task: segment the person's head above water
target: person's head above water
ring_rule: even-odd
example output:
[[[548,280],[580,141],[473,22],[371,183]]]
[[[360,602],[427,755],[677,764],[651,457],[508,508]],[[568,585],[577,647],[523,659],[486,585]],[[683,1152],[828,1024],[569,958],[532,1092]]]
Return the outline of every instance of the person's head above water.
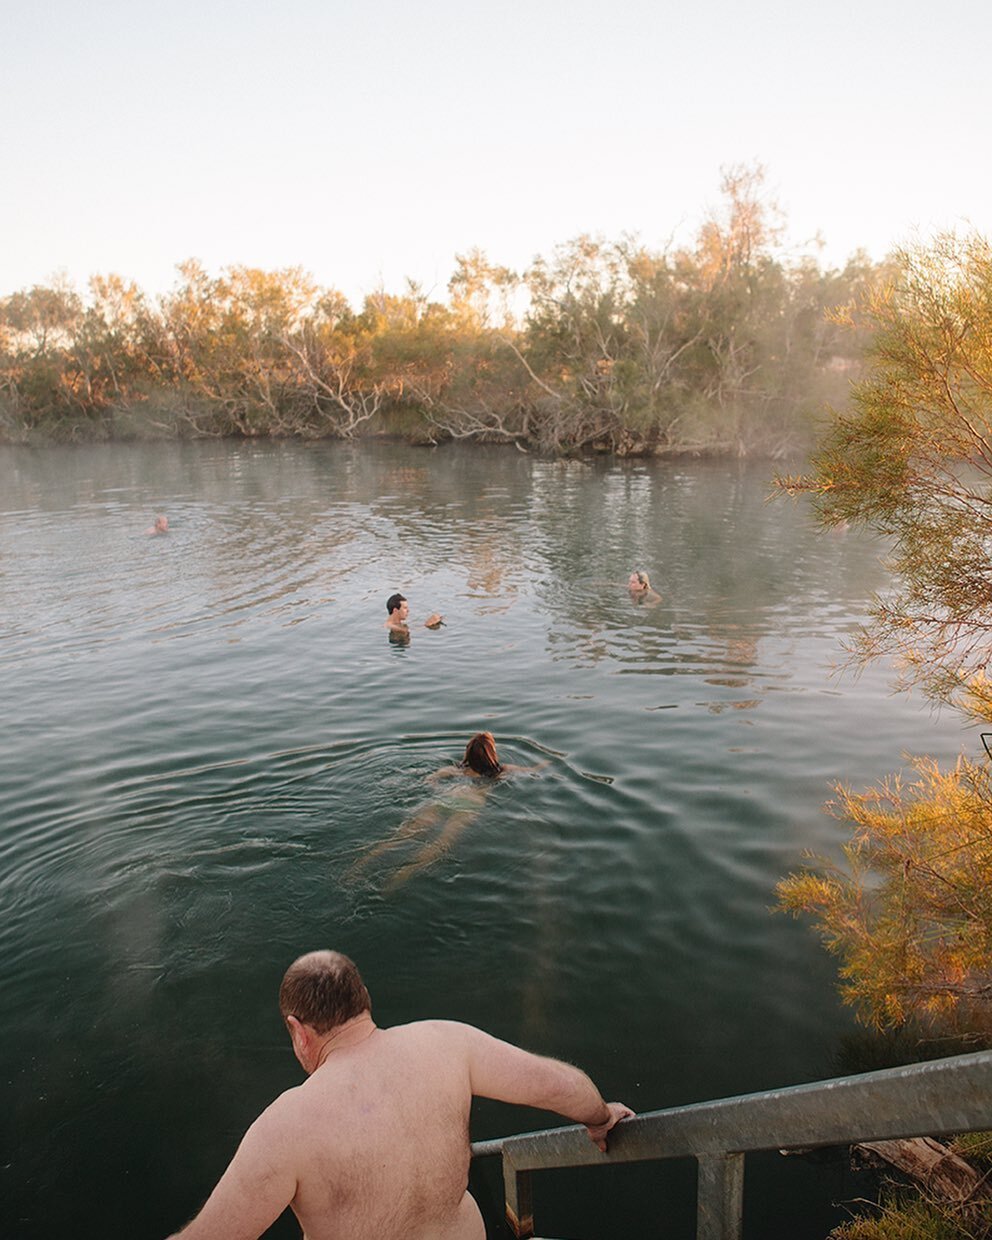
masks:
[[[645,572],[636,570],[631,572],[628,582],[628,588],[632,591],[641,591],[650,589],[650,582],[648,576]]]
[[[407,603],[406,597],[397,591],[389,597],[386,603],[387,612],[390,617],[394,617],[394,613],[404,611],[403,605]],[[399,617],[403,620],[408,612],[407,607],[404,614]]]
[[[329,950],[317,950],[299,957],[286,971],[279,990],[279,1008],[284,1021],[291,1016],[301,1023],[308,1025],[321,1035],[365,1012],[371,1012],[370,996],[353,961],[341,953]]]
[[[481,775],[494,776],[502,773],[503,767],[498,758],[494,738],[490,732],[482,732],[474,735],[466,747],[462,765]]]

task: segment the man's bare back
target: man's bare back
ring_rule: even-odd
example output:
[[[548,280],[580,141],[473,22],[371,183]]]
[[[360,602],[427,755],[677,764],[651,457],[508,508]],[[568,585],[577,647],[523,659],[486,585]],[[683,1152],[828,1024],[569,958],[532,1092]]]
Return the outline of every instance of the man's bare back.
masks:
[[[282,1095],[256,1122],[266,1143],[281,1148],[298,1184],[292,1204],[308,1240],[382,1240],[391,1236],[443,1240],[483,1240],[485,1233],[479,1212],[467,1190],[469,1160],[470,1063],[462,1026],[430,1021],[387,1029],[374,1028],[358,1046],[331,1051],[323,1065],[303,1085]]]
[[[201,1213],[179,1235],[187,1240],[248,1240],[261,1235],[289,1203],[310,1240],[486,1240],[481,1214],[466,1188],[470,1158],[469,1115],[473,1094],[553,1110],[579,1122],[591,1122],[590,1136],[604,1150],[607,1131],[632,1112],[621,1104],[605,1104],[587,1075],[569,1065],[531,1054],[472,1027],[449,1021],[424,1021],[386,1029],[377,1028],[368,1009],[321,1034],[291,1014],[285,1016],[297,1057],[309,1076],[305,1083],[280,1095],[255,1121]]]

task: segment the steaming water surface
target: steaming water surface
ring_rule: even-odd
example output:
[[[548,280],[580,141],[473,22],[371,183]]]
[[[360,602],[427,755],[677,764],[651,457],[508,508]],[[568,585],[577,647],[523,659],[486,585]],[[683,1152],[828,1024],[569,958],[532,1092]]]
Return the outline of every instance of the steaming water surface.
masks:
[[[836,856],[841,833],[821,809],[835,779],[862,786],[900,767],[908,751],[948,759],[979,741],[890,691],[890,670],[832,679],[840,645],[886,578],[876,541],[818,531],[802,507],[766,503],[769,469],[725,464],[548,463],[509,450],[204,444],[0,453],[0,659],[6,726],[0,753],[0,1031],[6,1100],[0,1112],[0,1234],[13,1237],[159,1237],[198,1208],[252,1117],[300,1076],[273,1003],[284,966],[302,950],[330,944],[358,959],[384,1024],[431,1015],[457,1018],[585,1066],[608,1094],[643,1110],[834,1075],[836,1048],[853,1023],[835,998],[835,969],[807,928],[770,913],[776,881],[810,848]],[[635,1167],[537,1178],[538,1226],[543,1233],[581,1237],[654,1235],[660,1214],[691,1235],[691,1176],[686,1168]],[[748,1234],[822,1235],[844,1186],[825,1172],[757,1161],[748,1178]],[[503,759],[542,769],[502,781],[439,843],[450,814],[424,781],[481,728],[495,732]],[[478,1138],[547,1124],[547,1116],[480,1104],[472,1133]],[[396,588],[409,597],[415,632],[407,647],[387,641],[384,600]],[[473,1173],[492,1236],[503,1234],[495,1166]],[[663,602],[638,607],[622,585],[632,567],[648,570]],[[144,536],[157,510],[169,513],[169,536]],[[415,627],[436,606],[448,622],[438,633]],[[271,1234],[297,1234],[286,1219]]]

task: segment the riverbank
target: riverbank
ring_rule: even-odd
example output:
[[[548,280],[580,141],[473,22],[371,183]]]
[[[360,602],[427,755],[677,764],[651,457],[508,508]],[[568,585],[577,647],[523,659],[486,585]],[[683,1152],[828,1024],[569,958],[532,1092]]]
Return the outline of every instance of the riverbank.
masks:
[[[785,261],[753,248],[753,225],[760,203],[736,202],[750,222],[742,250],[732,209],[728,231],[705,229],[695,250],[655,253],[638,246],[578,237],[519,275],[491,266],[478,251],[458,261],[445,301],[435,301],[413,286],[400,296],[376,290],[357,311],[334,289],[322,288],[298,268],[274,271],[232,266],[215,278],[193,260],[180,265],[176,287],[154,298],[119,276],[93,277],[86,297],[58,281],[0,297],[0,442],[16,443],[210,439],[345,439],[393,437],[410,444],[466,440],[509,443],[544,454],[785,456],[810,446],[826,406],[842,407],[869,339],[838,310],[893,275],[888,268],[855,258],[841,271]]]
[[[559,425],[549,425],[539,409],[525,412],[511,425],[461,427],[429,410],[401,407],[378,410],[375,416],[345,428],[335,421],[312,419],[295,426],[249,413],[238,416],[203,404],[179,410],[174,399],[165,398],[88,413],[70,411],[38,420],[18,416],[0,403],[0,445],[36,447],[79,444],[143,443],[218,440],[236,442],[341,440],[434,448],[461,443],[514,446],[519,451],[553,457],[610,457],[640,459],[786,459],[805,454],[814,442],[815,413],[805,410],[798,411],[793,429],[780,423],[773,429],[752,426],[743,411],[725,411],[724,424],[715,413],[708,419],[698,415],[690,421],[700,424],[692,435],[631,426],[606,415],[581,435],[573,435]]]

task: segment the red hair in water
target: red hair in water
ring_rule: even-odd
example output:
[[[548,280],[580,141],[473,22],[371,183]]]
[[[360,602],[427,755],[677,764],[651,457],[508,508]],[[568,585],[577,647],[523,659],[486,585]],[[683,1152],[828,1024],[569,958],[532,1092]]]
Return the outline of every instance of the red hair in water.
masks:
[[[494,737],[490,732],[482,732],[474,735],[466,747],[462,765],[481,775],[488,776],[496,776],[502,772],[503,767],[498,759]]]

